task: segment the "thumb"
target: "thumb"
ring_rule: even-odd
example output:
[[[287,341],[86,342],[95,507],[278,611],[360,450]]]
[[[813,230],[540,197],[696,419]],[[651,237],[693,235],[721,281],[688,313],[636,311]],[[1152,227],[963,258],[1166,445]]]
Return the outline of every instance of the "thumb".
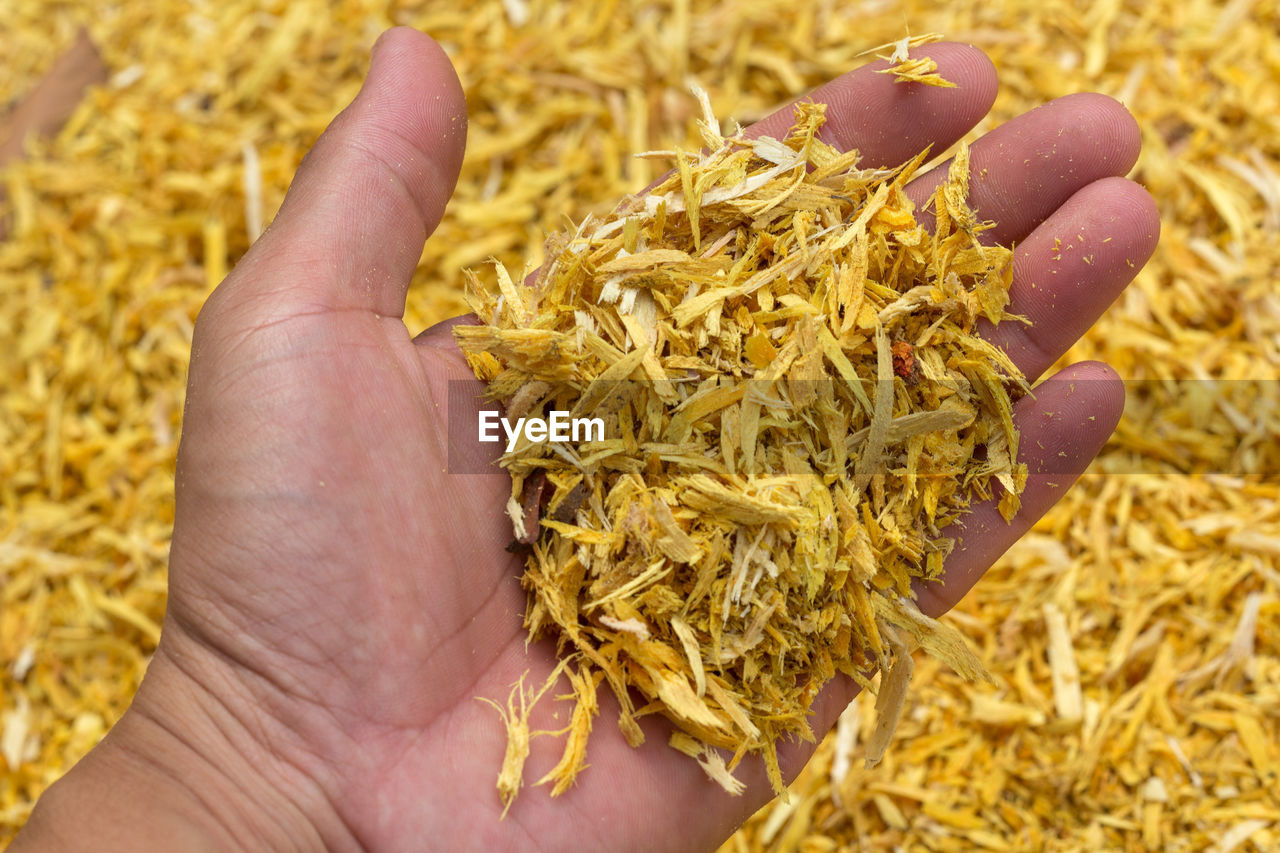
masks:
[[[407,288],[427,237],[435,230],[455,186],[463,158],[467,128],[465,98],[456,73],[442,48],[425,34],[405,27],[384,32],[373,48],[370,71],[357,97],[330,125],[301,164],[275,221],[208,301],[201,319],[235,313],[239,322],[257,326],[304,313],[358,311],[397,317],[403,314]]]

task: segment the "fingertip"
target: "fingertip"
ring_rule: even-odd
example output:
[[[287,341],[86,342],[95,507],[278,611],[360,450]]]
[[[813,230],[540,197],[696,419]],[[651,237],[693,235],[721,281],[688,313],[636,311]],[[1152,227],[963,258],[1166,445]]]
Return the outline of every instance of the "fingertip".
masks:
[[[944,78],[956,83],[958,89],[967,89],[971,113],[976,116],[975,123],[988,113],[997,98],[999,84],[998,71],[993,61],[984,51],[970,44],[955,42],[939,42],[936,47],[945,49],[941,56],[931,54],[939,66],[939,74]]]
[[[1141,258],[1144,263],[1158,243],[1161,229],[1159,209],[1152,195],[1140,184],[1127,178],[1117,176],[1102,179],[1096,182],[1097,186],[1112,199],[1116,214],[1124,218],[1135,238],[1135,246],[1145,249],[1146,254]]]
[[[890,65],[882,58],[853,70],[811,92],[806,98],[828,105],[827,123],[822,132],[823,139],[843,150],[856,149],[862,154],[860,165],[865,168],[898,166],[932,145],[934,152],[944,150],[974,127],[991,108],[999,85],[993,62],[979,49],[963,43],[941,42],[913,49],[912,56],[928,56],[937,63],[940,76],[956,84],[954,88],[935,87],[913,82],[905,84],[882,72]],[[749,136],[782,135],[791,125],[794,113],[789,106],[772,114],[746,129]]]
[[[1141,131],[1136,119],[1122,103],[1111,96],[1095,92],[1079,92],[1060,97],[1036,109],[1054,108],[1065,123],[1069,122],[1078,127],[1088,128],[1096,139],[1106,140],[1109,144],[1097,147],[1093,153],[1099,160],[1100,171],[1107,175],[1122,176],[1128,173],[1136,163],[1141,149]]]
[[[1020,428],[1026,440],[1034,441],[1035,453],[1028,451],[1025,458],[1031,475],[1078,475],[1100,451],[1117,426],[1124,410],[1125,390],[1122,380],[1110,366],[1096,361],[1084,361],[1067,366],[1037,387],[1031,409],[1021,414]]]
[[[1120,227],[1114,229],[1124,249],[1127,274],[1124,281],[1126,285],[1145,265],[1154,253],[1159,242],[1161,231],[1160,213],[1155,200],[1146,188],[1132,180],[1122,177],[1111,177],[1096,181],[1093,188],[1105,202],[1105,207],[1110,215],[1110,221]]]
[[[921,611],[935,617],[951,609],[973,586],[988,568],[1064,495],[1106,443],[1124,410],[1124,385],[1114,370],[1101,362],[1087,361],[1070,365],[1035,387],[1034,392],[1015,403],[1014,418],[1019,434],[1018,460],[1027,465],[1029,477],[1021,496],[1021,507],[1011,520],[1005,520],[994,498],[974,506],[970,514],[943,533],[956,539],[956,547],[946,560],[942,582],[912,581]]]
[[[1088,422],[1096,425],[1093,431],[1101,435],[1102,443],[1113,433],[1123,414],[1126,397],[1126,390],[1122,379],[1110,365],[1096,361],[1083,361],[1068,367],[1065,372],[1070,381],[1090,383],[1091,392],[1082,403],[1096,417]]]
[[[371,51],[370,71],[358,102],[367,100],[371,109],[377,110],[380,122],[418,149],[430,154],[442,183],[447,183],[450,194],[460,170],[465,148],[467,121],[465,93],[455,67],[441,45],[424,32],[400,25],[379,36]]]
[[[894,167],[931,145],[936,153],[944,150],[970,130],[987,114],[995,100],[998,84],[994,63],[980,49],[963,43],[940,42],[912,49],[912,58],[927,56],[935,61],[941,78],[956,84],[952,87],[935,87],[913,82],[907,84],[881,72],[891,65],[882,59],[856,70],[820,90],[832,107],[830,139],[842,149],[857,148],[863,153],[863,167]]]
[[[254,276],[236,275],[237,289],[263,289],[265,281],[274,283],[273,311],[287,311],[302,303],[331,310],[364,309],[381,316],[398,317],[403,314],[405,294],[425,241],[435,230],[457,183],[465,151],[467,128],[465,93],[446,51],[426,34],[404,26],[385,32],[372,47],[369,71],[357,97],[331,123],[301,165],[271,229],[256,243],[248,259]]]
[[[1011,311],[1027,318],[1031,325],[1001,324],[989,331],[991,341],[1004,349],[1028,376],[1038,376],[1063,354],[1121,294],[1151,257],[1159,238],[1159,213],[1149,192],[1128,178],[1103,177],[1078,190],[1033,231],[1015,250]]]

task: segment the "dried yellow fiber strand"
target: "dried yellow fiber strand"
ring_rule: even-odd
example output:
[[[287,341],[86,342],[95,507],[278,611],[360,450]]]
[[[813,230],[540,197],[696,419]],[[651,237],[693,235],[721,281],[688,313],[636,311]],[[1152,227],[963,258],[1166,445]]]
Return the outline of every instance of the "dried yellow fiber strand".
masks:
[[[504,708],[496,702],[485,697],[477,697],[478,701],[488,704],[497,711],[508,735],[507,744],[497,783],[504,816],[517,795],[523,779],[523,768],[530,751],[530,742],[535,737],[555,732],[530,731],[529,716],[535,704],[555,683],[570,661],[564,660],[557,666],[543,686],[535,691],[525,687],[526,671],[513,686]],[[572,727],[575,731],[580,727],[579,712],[589,716],[594,713],[592,705],[594,697],[594,692],[589,696],[579,694]],[[564,764],[570,765],[574,774],[581,768],[572,767],[570,752],[566,750]],[[571,670],[569,674],[576,690],[579,686],[577,677]],[[571,734],[570,748],[575,748]],[[557,766],[553,773],[561,769]],[[589,732],[589,724],[585,728]]]
[[[963,147],[931,202],[932,234],[904,191],[926,154],[896,169],[858,169],[858,151],[841,152],[819,139],[826,106],[802,101],[786,139],[723,137],[703,95],[705,153],[665,152],[678,167],[654,188],[548,242],[547,261],[526,288],[498,264],[493,291],[470,275],[472,308],[483,325],[457,327],[457,341],[492,399],[521,414],[563,411],[604,420],[605,436],[576,445],[522,439],[500,460],[514,481],[509,509],[517,539],[529,529],[545,489],[550,507],[577,506],[570,517],[544,518],[526,562],[530,637],[552,637],[568,660],[603,674],[621,705],[620,727],[634,746],[643,739],[634,717],[659,712],[678,726],[676,748],[698,758],[710,776],[733,794],[742,789],[730,773],[746,754],[763,756],[776,792],[783,791],[775,744],[783,737],[813,738],[808,712],[821,687],[840,671],[868,687],[877,668],[893,683],[877,748],[883,753],[904,697],[910,639],[969,679],[987,675],[958,633],[921,614],[912,601],[912,579],[936,580],[953,542],[940,532],[977,500],[1004,491],[1000,508],[1011,518],[1025,481],[1010,406],[1028,385],[1006,355],[974,334],[977,319],[1005,320],[1012,252],[978,242],[983,227],[966,205],[969,153]],[[582,764],[567,755],[548,776],[561,791]],[[734,752],[726,766],[715,747]],[[637,709],[629,689],[648,703]]]
[[[909,57],[909,49],[915,47],[941,40],[941,34],[932,33],[914,37],[906,36],[899,40],[865,51],[863,55],[874,53],[878,57],[894,64],[875,73],[892,75],[897,83],[914,82],[941,88],[955,88],[955,84],[939,75],[936,61],[929,56]],[[893,50],[888,56],[878,52],[891,46]]]

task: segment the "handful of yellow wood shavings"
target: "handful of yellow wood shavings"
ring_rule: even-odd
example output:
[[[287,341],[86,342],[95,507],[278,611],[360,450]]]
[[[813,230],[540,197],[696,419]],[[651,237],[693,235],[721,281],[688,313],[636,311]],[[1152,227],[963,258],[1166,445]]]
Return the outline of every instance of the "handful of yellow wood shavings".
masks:
[[[869,762],[882,756],[901,707],[916,645],[973,679],[987,675],[958,633],[923,615],[913,603],[912,579],[937,580],[953,542],[940,532],[976,501],[1002,492],[1001,511],[1011,518],[1026,478],[1010,407],[1027,383],[1005,353],[974,334],[977,318],[1006,319],[1012,251],[978,243],[982,225],[967,206],[968,152],[962,148],[926,210],[934,228],[923,227],[904,188],[926,155],[895,169],[859,169],[857,151],[842,152],[818,139],[825,105],[801,102],[786,139],[723,137],[703,95],[705,152],[651,152],[676,159],[676,169],[654,188],[548,242],[547,263],[523,287],[499,266],[495,293],[471,276],[471,304],[483,325],[456,327],[457,340],[491,399],[506,406],[508,420],[560,411],[603,420],[604,434],[579,443],[521,438],[500,460],[514,483],[509,508],[517,540],[529,545],[525,575],[530,637],[556,640],[578,704],[563,759],[546,779],[561,793],[584,765],[597,684],[607,682],[621,705],[620,729],[632,746],[643,742],[637,716],[660,713],[676,726],[670,745],[694,757],[728,791],[742,789],[731,772],[747,754],[762,755],[776,792],[784,790],[775,747],[782,736],[814,738],[806,718],[818,691],[840,671],[870,690],[878,668],[882,730],[868,747]],[[518,790],[528,734],[523,698],[505,714],[513,744],[498,787],[508,803]]]

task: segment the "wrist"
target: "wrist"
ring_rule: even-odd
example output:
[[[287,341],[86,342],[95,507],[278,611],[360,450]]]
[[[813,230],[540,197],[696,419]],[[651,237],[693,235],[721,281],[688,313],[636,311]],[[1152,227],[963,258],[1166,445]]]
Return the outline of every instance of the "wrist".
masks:
[[[323,819],[333,813],[317,786],[270,748],[271,724],[256,712],[251,720],[233,710],[238,703],[228,699],[214,673],[192,671],[170,644],[158,650],[132,706],[103,741],[42,796],[13,850],[97,850],[314,850],[358,847],[337,818]],[[220,686],[216,696],[205,678]]]

